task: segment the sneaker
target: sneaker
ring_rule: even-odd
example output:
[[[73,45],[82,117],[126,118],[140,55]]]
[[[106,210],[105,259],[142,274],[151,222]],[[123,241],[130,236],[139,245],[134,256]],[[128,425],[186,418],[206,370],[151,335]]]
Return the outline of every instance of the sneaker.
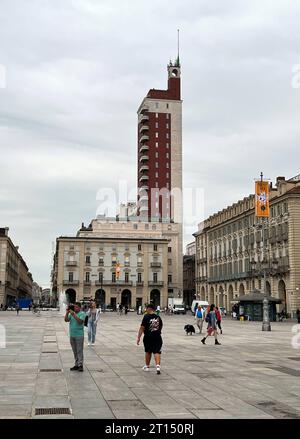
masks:
[[[83,370],[83,366],[79,366],[77,370],[80,372],[83,372],[84,368]]]
[[[204,344],[207,344],[205,342],[205,338],[204,338],[200,340],[202,341],[201,342]]]
[[[71,369],[70,367],[70,371],[73,371],[78,370],[78,366],[74,365],[76,366],[73,366]]]
[[[149,372],[149,366],[145,365],[143,367],[143,371]]]
[[[161,365],[157,365],[156,368],[156,373],[159,374],[161,373],[160,366]]]
[[[88,342],[88,346],[92,345],[90,344],[92,343]]]
[[[91,343],[92,346],[96,345],[94,344],[96,343]]]
[[[221,342],[220,344],[218,340],[215,340],[215,345],[221,345]]]

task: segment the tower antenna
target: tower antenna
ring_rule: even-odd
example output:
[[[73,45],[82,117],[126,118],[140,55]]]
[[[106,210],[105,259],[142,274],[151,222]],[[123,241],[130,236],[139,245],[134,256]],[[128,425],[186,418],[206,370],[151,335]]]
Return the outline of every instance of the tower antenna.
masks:
[[[179,60],[179,29],[177,29],[178,37],[178,62]]]

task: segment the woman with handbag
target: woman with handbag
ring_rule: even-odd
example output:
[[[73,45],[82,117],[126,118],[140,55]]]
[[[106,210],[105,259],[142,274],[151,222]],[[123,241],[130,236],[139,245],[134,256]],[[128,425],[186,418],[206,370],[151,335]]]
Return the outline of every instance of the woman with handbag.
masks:
[[[207,337],[211,335],[214,335],[215,339],[215,345],[221,345],[217,339],[217,317],[215,311],[215,305],[211,303],[210,308],[210,309],[206,316],[205,320],[208,324],[207,329],[207,335],[200,341],[204,344],[206,344],[205,342]]]

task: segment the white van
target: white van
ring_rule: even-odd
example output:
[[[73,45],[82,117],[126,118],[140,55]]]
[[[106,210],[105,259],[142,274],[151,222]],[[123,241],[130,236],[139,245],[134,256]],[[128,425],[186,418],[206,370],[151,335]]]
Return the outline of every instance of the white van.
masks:
[[[206,301],[197,300],[193,300],[191,307],[191,311],[194,316],[194,310],[196,306],[201,305],[202,308],[204,308],[204,311],[209,305],[210,304]]]

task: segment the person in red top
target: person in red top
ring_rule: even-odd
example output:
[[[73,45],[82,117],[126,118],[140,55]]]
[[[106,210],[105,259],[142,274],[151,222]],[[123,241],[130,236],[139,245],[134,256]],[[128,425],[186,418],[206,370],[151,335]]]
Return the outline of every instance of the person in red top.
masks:
[[[222,334],[221,321],[222,319],[220,310],[217,306],[215,309],[215,313],[217,318],[217,326],[219,327],[220,331],[221,335]]]

